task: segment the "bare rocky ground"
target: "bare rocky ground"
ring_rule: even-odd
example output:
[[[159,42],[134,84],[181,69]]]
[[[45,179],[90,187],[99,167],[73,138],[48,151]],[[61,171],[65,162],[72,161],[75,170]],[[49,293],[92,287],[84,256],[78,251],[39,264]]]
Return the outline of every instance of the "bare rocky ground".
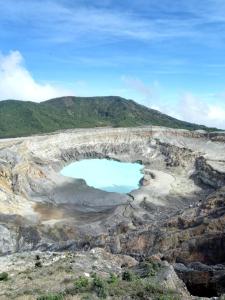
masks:
[[[219,296],[225,293],[225,220],[224,216],[225,208],[225,134],[221,132],[213,133],[193,132],[155,127],[144,128],[116,129],[109,128],[82,130],[73,130],[46,135],[4,140],[0,140],[0,251],[3,256],[0,261],[3,271],[10,265],[10,259],[21,261],[20,255],[33,256],[36,250],[48,255],[54,252],[69,253],[68,255],[79,255],[78,251],[84,251],[88,261],[90,249],[99,247],[110,253],[132,257],[140,262],[154,254],[173,265],[178,275],[186,284],[190,292],[195,296],[210,297]],[[105,192],[87,186],[83,180],[67,178],[60,175],[59,171],[64,165],[85,158],[105,158],[131,162],[140,161],[143,165],[143,178],[139,189],[126,195]],[[16,277],[11,275],[10,280],[2,283],[2,297],[7,297],[7,290],[14,285],[24,289],[27,282],[20,279],[19,269]],[[47,276],[54,285],[61,288],[58,278],[59,274],[53,270],[53,278]],[[34,276],[44,271],[44,267],[39,269],[33,268]],[[44,290],[47,281],[45,276],[40,288]],[[12,290],[9,298],[16,295],[16,291]],[[57,267],[57,262],[53,262],[51,268]],[[39,283],[32,280],[32,287]],[[188,299],[187,294],[180,299]],[[11,256],[4,255],[20,252]],[[18,277],[19,285],[15,284]]]

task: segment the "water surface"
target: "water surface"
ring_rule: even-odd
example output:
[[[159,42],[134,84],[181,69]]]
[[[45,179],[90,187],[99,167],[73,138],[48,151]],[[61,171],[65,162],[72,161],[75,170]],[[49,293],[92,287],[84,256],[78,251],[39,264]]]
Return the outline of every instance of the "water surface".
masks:
[[[61,170],[61,174],[68,177],[84,179],[88,185],[108,192],[127,193],[138,188],[140,179],[143,177],[141,170],[143,166],[137,163],[130,163],[118,162],[113,160],[101,159],[86,159],[76,162],[72,163]]]

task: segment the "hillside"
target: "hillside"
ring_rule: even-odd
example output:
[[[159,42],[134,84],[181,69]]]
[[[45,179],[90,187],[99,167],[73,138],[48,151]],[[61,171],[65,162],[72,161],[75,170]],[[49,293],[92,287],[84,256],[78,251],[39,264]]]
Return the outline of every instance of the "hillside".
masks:
[[[39,103],[12,100],[0,101],[0,138],[24,136],[35,134],[51,132],[62,129],[97,127],[111,126],[114,127],[131,127],[147,125],[165,126],[166,127],[187,129],[191,130],[202,129],[211,131],[215,129],[178,120],[167,115],[163,114],[158,111],[143,106],[131,100],[127,100],[119,97],[110,96],[108,97],[63,97],[54,99]]]

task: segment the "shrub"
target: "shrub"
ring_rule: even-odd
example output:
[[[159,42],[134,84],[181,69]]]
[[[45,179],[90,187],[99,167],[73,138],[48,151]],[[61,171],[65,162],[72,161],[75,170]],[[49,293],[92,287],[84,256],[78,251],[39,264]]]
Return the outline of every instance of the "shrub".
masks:
[[[146,285],[145,290],[150,293],[153,294],[158,294],[158,293],[163,295],[164,293],[164,289],[158,284],[150,282],[147,282]]]
[[[108,294],[107,283],[104,279],[101,278],[96,275],[94,275],[93,278],[93,287],[98,297],[105,298],[106,298]]]
[[[75,280],[74,285],[76,292],[84,292],[86,290],[89,285],[89,281],[87,277],[81,276]]]
[[[122,274],[122,280],[129,281],[133,281],[135,276],[134,275],[131,271],[124,271]]]
[[[35,267],[39,268],[43,266],[42,265],[41,261],[36,261],[35,263]]]
[[[108,284],[114,284],[118,282],[119,280],[118,276],[117,276],[113,273],[111,273],[108,280],[107,279]]]
[[[0,274],[0,281],[5,281],[9,279],[9,276],[7,272],[3,272],[1,273]]]
[[[159,263],[155,262],[143,262],[141,265],[141,266],[143,269],[143,273],[144,277],[153,276],[155,276],[158,271],[159,271],[160,267],[161,267]]]

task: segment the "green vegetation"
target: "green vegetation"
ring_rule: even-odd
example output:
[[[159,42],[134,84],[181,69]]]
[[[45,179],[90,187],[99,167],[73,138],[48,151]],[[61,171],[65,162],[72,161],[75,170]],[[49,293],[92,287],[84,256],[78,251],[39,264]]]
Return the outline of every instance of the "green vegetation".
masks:
[[[64,299],[63,295],[59,293],[60,294],[53,294],[49,293],[49,294],[38,297],[37,300],[62,300]]]
[[[134,279],[134,275],[135,277],[134,273],[133,273],[130,271],[125,271],[124,273],[123,271],[122,278],[123,280],[128,281],[133,281]]]
[[[52,132],[58,130],[77,128],[100,127],[108,126],[119,127],[131,127],[149,125],[153,125],[193,130],[202,129],[211,131],[216,129],[181,121],[161,113],[155,110],[150,109],[138,104],[131,100],[110,96],[112,97],[65,97],[54,99],[40,103],[11,100],[0,101],[0,138],[23,136]]]
[[[155,260],[149,260],[140,263],[132,268],[125,268],[121,275],[113,273],[104,276],[96,273],[91,273],[91,276],[80,276],[74,279],[71,276],[65,287],[60,289],[61,293],[53,292],[47,292],[42,294],[40,291],[35,292],[36,295],[41,295],[36,298],[38,300],[54,300],[77,299],[87,300],[108,299],[114,300],[127,299],[131,299],[142,300],[146,299],[159,300],[181,300],[182,296],[175,290],[167,288],[163,283],[164,268],[168,268],[162,262]]]
[[[100,277],[95,274],[93,276],[93,280],[92,285],[93,289],[96,293],[99,298],[101,298],[105,299],[108,295],[109,291],[108,293],[108,282],[104,279]]]
[[[144,277],[155,276],[158,271],[159,271],[160,267],[160,263],[154,262],[156,261],[150,262],[145,261],[147,262],[142,262],[140,265],[141,270],[142,268],[142,272],[141,277]]]
[[[81,276],[77,279],[76,280],[74,284],[75,290],[79,292],[85,291],[89,285],[89,281],[87,277]]]
[[[119,279],[119,277],[113,273],[111,273],[107,282],[109,283],[107,284],[114,284],[118,283]]]
[[[118,276],[112,273],[106,278],[101,277],[95,273],[90,278],[84,277],[80,277],[75,280],[73,289],[68,289],[65,291],[65,295],[79,295],[83,297],[82,299],[106,299],[108,296],[111,299],[121,299],[128,296],[132,299],[140,300],[143,299],[147,299],[150,297],[154,300],[179,300],[180,296],[176,292],[176,291],[163,288],[160,284],[154,281],[154,275],[152,275],[152,271],[156,272],[163,268],[156,263],[147,262],[140,265],[135,269],[128,269],[123,272],[122,276]]]
[[[5,281],[9,279],[9,276],[7,272],[3,272],[1,273],[0,274],[0,281]]]

